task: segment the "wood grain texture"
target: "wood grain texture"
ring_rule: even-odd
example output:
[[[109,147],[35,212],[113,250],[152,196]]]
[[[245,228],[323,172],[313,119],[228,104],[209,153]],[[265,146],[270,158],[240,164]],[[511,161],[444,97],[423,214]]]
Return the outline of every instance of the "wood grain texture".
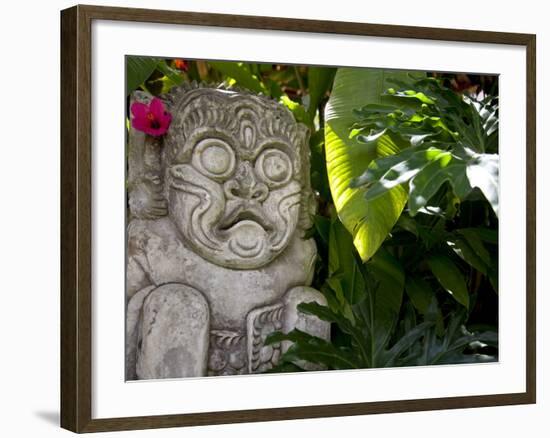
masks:
[[[75,432],[90,432],[295,419],[342,416],[534,403],[536,399],[536,202],[536,61],[536,40],[534,35],[466,30],[262,17],[90,6],[76,6],[61,12],[61,426]],[[527,53],[527,245],[527,366],[526,393],[459,397],[282,408],[191,414],[95,419],[91,418],[92,398],[92,286],[92,232],[91,73],[91,20],[110,20],[239,28],[403,38],[518,45],[526,47]]]
[[[82,12],[81,7],[74,7],[62,12],[61,19],[61,226],[61,426],[70,430],[81,431],[90,422],[91,416],[91,217],[91,84],[90,78],[91,46],[90,34],[91,22]]]
[[[89,423],[79,432],[97,432],[176,427],[270,421],[330,417],[353,416],[371,414],[396,413],[433,410],[471,408],[493,406],[516,405],[532,403],[527,394],[517,394],[490,395],[478,396],[440,398],[394,401],[327,405],[253,410],[213,412],[194,414],[189,414],[100,419],[93,420]]]
[[[61,241],[60,253],[61,257],[61,317],[60,372],[61,392],[60,396],[61,422],[62,427],[72,430],[77,429],[76,418],[76,407],[78,403],[77,366],[77,335],[76,276],[77,270],[74,262],[77,258],[76,239],[76,151],[75,147],[77,130],[76,115],[76,35],[77,31],[76,20],[76,8],[71,8],[63,13],[61,19],[61,113],[61,200],[61,227],[60,231]]]
[[[526,45],[532,36],[527,34],[439,28],[345,22],[317,20],[307,20],[288,18],[222,14],[127,8],[92,6],[80,6],[85,12],[96,19],[173,24],[180,24],[221,27],[304,32],[372,36],[395,38],[405,38],[503,44]]]
[[[526,78],[527,82],[526,101],[526,119],[527,123],[526,130],[526,138],[527,150],[526,163],[527,167],[526,218],[527,233],[526,240],[526,290],[527,296],[526,311],[527,315],[526,328],[527,368],[526,381],[527,393],[530,398],[531,403],[536,403],[536,35],[531,35],[526,45]]]

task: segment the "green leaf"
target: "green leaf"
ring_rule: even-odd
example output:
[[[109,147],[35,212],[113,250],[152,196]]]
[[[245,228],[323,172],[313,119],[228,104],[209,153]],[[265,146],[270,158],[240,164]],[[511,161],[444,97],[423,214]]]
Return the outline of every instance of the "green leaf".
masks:
[[[407,148],[394,154],[375,159],[370,164],[363,174],[351,181],[350,185],[352,188],[356,188],[366,184],[372,184],[383,178],[386,173],[396,166],[410,159],[417,153],[421,154],[427,150],[424,148]],[[357,137],[366,144],[369,144],[386,133],[386,129],[382,131],[367,137],[363,136]]]
[[[406,292],[410,299],[413,305],[421,314],[425,314],[428,310],[434,296],[434,293],[429,284],[422,278],[418,276],[408,277],[405,284],[405,288]]]
[[[457,232],[466,235],[463,233],[473,233],[478,236],[481,241],[494,245],[498,244],[498,230],[493,229],[476,227],[477,228],[468,228],[458,229]]]
[[[311,155],[310,156],[311,180],[311,185],[319,192],[320,200],[332,204],[325,159],[324,144],[324,129],[321,128],[311,134],[309,142]]]
[[[408,215],[401,215],[397,223],[396,222],[396,226],[413,234],[417,237],[419,236],[419,231],[417,222],[412,218]]]
[[[283,355],[280,360],[292,362],[306,361],[318,364],[325,365],[330,368],[338,370],[363,368],[362,364],[358,364],[353,356],[345,353],[330,343],[326,342],[317,345],[305,344],[293,344]]]
[[[390,89],[385,93],[388,95],[405,98],[416,99],[422,103],[431,105],[435,103],[433,99],[425,95],[423,92],[412,90],[397,91]]]
[[[336,298],[338,303],[336,308],[338,312],[351,322],[352,325],[355,325],[355,318],[353,312],[352,307],[348,298],[350,294],[345,294],[343,286],[342,288],[341,276],[332,276],[326,280],[326,283]]]
[[[270,345],[280,343],[284,341],[289,341],[293,343],[286,353],[280,358],[280,363],[288,363],[308,361],[328,366],[329,368],[338,369],[359,368],[365,365],[353,352],[346,348],[338,347],[323,339],[297,329],[294,329],[288,333],[276,332],[270,334],[266,337],[265,344]]]
[[[427,330],[434,325],[434,321],[426,321],[416,326],[410,330],[402,337],[388,350],[383,352],[381,362],[378,363],[379,366],[388,367],[393,366],[399,356],[401,356],[406,350],[410,348],[421,338],[426,334]]]
[[[281,332],[276,331],[269,334],[264,341],[265,345],[270,345],[279,343],[284,341],[299,342],[308,342],[312,341],[315,342],[317,338],[309,334],[298,329],[295,329],[290,332],[286,334]]]
[[[264,85],[268,91],[268,93],[271,97],[275,99],[279,99],[284,93],[282,90],[281,85],[276,81],[274,81],[269,78],[263,78],[262,81]]]
[[[475,336],[476,340],[482,343],[498,348],[498,332],[490,330],[482,332],[481,332]]]
[[[356,331],[354,327],[352,321],[348,320],[345,316],[338,314],[334,312],[329,308],[325,306],[319,304],[315,302],[310,302],[308,303],[301,303],[297,306],[298,310],[306,314],[313,315],[324,321],[338,324],[339,327],[345,332],[351,335],[355,335]]]
[[[306,370],[295,364],[291,362],[279,362],[277,365],[265,371],[266,374],[281,373],[305,372]]]
[[[279,100],[279,102],[289,109],[293,114],[296,120],[307,125],[311,125],[311,119],[304,106],[294,101],[287,96],[286,95],[282,95]]]
[[[478,187],[484,195],[494,211],[497,218],[499,214],[499,157],[495,154],[476,154],[468,163],[466,171],[469,183],[472,187]]]
[[[180,85],[184,80],[184,78],[180,72],[170,66],[164,61],[159,62],[157,66],[158,70],[162,73],[169,79],[172,84],[176,85]]]
[[[403,268],[398,260],[391,255],[388,251],[382,248],[373,257],[369,263],[369,267],[374,277],[379,283],[376,293],[374,303],[374,332],[376,351],[378,351],[388,343],[393,329],[396,323],[401,307],[405,282],[405,278]]]
[[[498,294],[499,288],[499,287],[499,286],[498,265],[494,267],[490,267],[488,271],[488,277],[491,284],[495,292]]]
[[[324,244],[329,245],[329,239],[331,224],[330,219],[320,215],[315,215],[313,218],[314,225],[316,230]]]
[[[247,64],[240,62],[233,62],[211,61],[209,63],[211,67],[225,75],[235,80],[238,85],[251,91],[264,94],[269,96],[269,92],[256,75],[253,74]]]
[[[158,58],[135,56],[126,56],[126,91],[128,95],[142,85],[151,75],[155,70],[159,62]]]
[[[361,356],[365,366],[370,366],[369,357],[365,349],[366,340],[362,331],[354,325],[356,317],[354,315],[353,320],[348,319],[345,315],[338,313],[325,306],[320,305],[314,301],[309,303],[300,303],[297,309],[303,313],[316,316],[321,320],[337,324],[341,331],[351,336],[357,347],[357,353]],[[361,303],[354,305],[357,306],[361,305]]]
[[[340,302],[335,293],[326,281],[320,288],[320,291],[327,300],[327,306],[334,312],[340,312],[341,308]]]
[[[364,280],[357,265],[357,260],[354,254],[354,249],[352,237],[337,217],[332,218],[329,236],[329,275],[338,275],[343,290],[348,303],[354,304],[363,299],[365,292],[365,287]]]
[[[368,201],[372,201],[392,188],[410,181],[409,192],[409,211],[413,216],[420,211],[431,211],[426,204],[445,182],[450,183],[457,198],[463,201],[476,186],[488,201],[498,218],[499,159],[497,154],[484,153],[486,150],[493,152],[498,149],[498,107],[496,98],[488,97],[481,101],[465,96],[460,96],[442,85],[441,81],[429,77],[415,81],[412,88],[402,81],[396,80],[402,89],[398,92],[390,88],[385,95],[401,101],[416,101],[418,106],[407,108],[393,105],[368,104],[355,112],[359,119],[353,126],[353,138],[368,145],[380,137],[393,133],[396,144],[401,144],[400,139],[407,143],[402,152],[388,158],[377,159],[362,176],[353,181],[352,189],[370,183],[366,196]],[[442,159],[438,166],[433,160],[424,160],[421,155],[412,153],[408,149],[427,144],[452,154],[452,160]]]
[[[452,160],[440,160],[432,162],[428,165],[410,181],[409,188],[409,199],[408,203],[409,211],[412,216],[416,215],[421,208],[426,206],[428,202],[445,182],[449,182],[452,186],[457,197],[463,199],[470,193],[471,189],[466,173],[466,166],[463,160],[452,157]]]
[[[411,149],[411,154],[403,160],[397,163],[391,167],[368,188],[366,195],[366,200],[372,200],[382,195],[387,191],[400,184],[407,182],[415,176],[431,163],[440,160],[442,161],[441,165],[444,166],[451,158],[450,152],[445,151],[435,148],[429,148],[429,149],[418,151]]]
[[[485,247],[481,235],[483,231],[479,229],[473,228],[468,229],[461,229],[456,231],[463,236],[471,247],[483,262],[487,265],[491,265],[491,256],[489,252]],[[488,231],[494,231],[493,229]]]
[[[399,185],[373,201],[367,201],[364,196],[365,188],[350,188],[350,183],[367,169],[372,160],[383,155],[396,154],[400,149],[390,135],[379,136],[372,144],[362,144],[355,138],[350,138],[350,128],[356,120],[354,109],[363,107],[368,104],[381,104],[385,102],[381,95],[388,87],[387,76],[397,76],[406,78],[406,73],[360,68],[339,68],[334,80],[331,96],[325,108],[325,148],[328,176],[333,200],[340,219],[353,236],[355,246],[362,260],[366,261],[375,253],[395,224],[406,202],[406,191]]]
[[[322,67],[315,67],[313,66],[308,68],[308,80],[309,100],[308,112],[312,121],[318,108],[320,102],[330,88],[337,70],[336,68]]]
[[[487,266],[484,262],[472,248],[466,240],[459,238],[457,239],[450,240],[446,242],[452,250],[460,257],[471,266],[481,273],[486,274],[487,272]]]
[[[465,280],[461,272],[455,264],[448,257],[441,255],[432,255],[427,261],[430,268],[437,279],[446,291],[452,295],[454,299],[468,309],[469,306],[469,296]]]
[[[370,120],[373,118],[376,119],[380,118],[381,115],[387,116],[392,115],[401,110],[396,109],[395,105],[379,104],[367,104],[360,108],[354,109],[354,114],[360,119],[362,118]],[[408,110],[407,114],[411,114],[411,110]]]
[[[276,332],[268,335],[265,342],[267,345],[286,341],[290,341],[294,343],[283,355],[280,360],[283,362],[296,362],[307,361],[328,366],[333,369],[343,369],[360,368],[365,365],[357,361],[357,358],[350,351],[337,347],[323,339],[313,336],[298,329],[295,329],[287,334]]]

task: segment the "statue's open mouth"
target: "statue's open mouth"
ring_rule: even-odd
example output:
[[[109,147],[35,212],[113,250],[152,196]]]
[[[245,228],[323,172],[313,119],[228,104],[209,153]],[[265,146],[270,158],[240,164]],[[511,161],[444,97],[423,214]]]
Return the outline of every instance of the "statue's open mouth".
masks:
[[[221,231],[228,231],[241,222],[246,221],[253,221],[262,227],[266,233],[272,232],[273,227],[262,211],[255,208],[239,207],[227,215],[221,222],[219,229]]]

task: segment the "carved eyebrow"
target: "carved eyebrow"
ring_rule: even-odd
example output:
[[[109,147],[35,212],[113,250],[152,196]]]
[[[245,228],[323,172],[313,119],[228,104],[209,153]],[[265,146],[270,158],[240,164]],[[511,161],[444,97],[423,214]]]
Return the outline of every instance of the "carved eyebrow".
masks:
[[[293,145],[298,141],[299,133],[298,124],[294,119],[290,112],[287,113],[278,108],[272,111],[273,117],[263,117],[259,125],[259,131],[266,137],[272,137],[283,138]]]
[[[183,96],[174,102],[173,112],[178,114],[176,122],[181,130],[180,138],[169,136],[168,141],[170,148],[169,154],[174,158],[169,161],[182,163],[188,161],[192,152],[191,141],[198,131],[205,131],[204,136],[213,135],[208,131],[213,130],[231,145],[238,155],[246,159],[255,159],[268,142],[287,153],[297,165],[298,170],[303,156],[302,146],[302,129],[288,109],[278,107],[276,102],[265,100],[256,96],[214,92],[209,89],[202,89],[191,93],[188,99]],[[241,147],[239,138],[241,126],[247,121],[252,125],[256,135],[256,140],[251,146],[249,151]],[[185,146],[181,143],[181,139],[185,142]]]
[[[236,122],[226,109],[224,99],[220,96],[211,95],[213,96],[199,96],[194,100],[189,103],[188,107],[183,109],[182,116],[184,132],[188,134],[201,127],[210,126],[217,126],[229,130],[234,127]]]
[[[297,155],[295,150],[289,143],[282,141],[278,138],[269,138],[263,140],[257,144],[253,151],[255,159],[261,152],[266,149],[278,149],[284,152],[292,158],[296,157]]]

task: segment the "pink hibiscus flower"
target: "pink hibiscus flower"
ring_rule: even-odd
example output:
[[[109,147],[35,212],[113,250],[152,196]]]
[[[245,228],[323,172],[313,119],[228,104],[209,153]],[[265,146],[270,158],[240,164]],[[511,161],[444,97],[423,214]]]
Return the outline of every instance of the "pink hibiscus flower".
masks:
[[[135,129],[155,137],[163,136],[167,131],[170,125],[172,117],[166,110],[163,103],[160,99],[155,97],[152,100],[149,105],[139,102],[134,102],[131,107],[131,112],[133,116],[132,121],[132,125]]]

